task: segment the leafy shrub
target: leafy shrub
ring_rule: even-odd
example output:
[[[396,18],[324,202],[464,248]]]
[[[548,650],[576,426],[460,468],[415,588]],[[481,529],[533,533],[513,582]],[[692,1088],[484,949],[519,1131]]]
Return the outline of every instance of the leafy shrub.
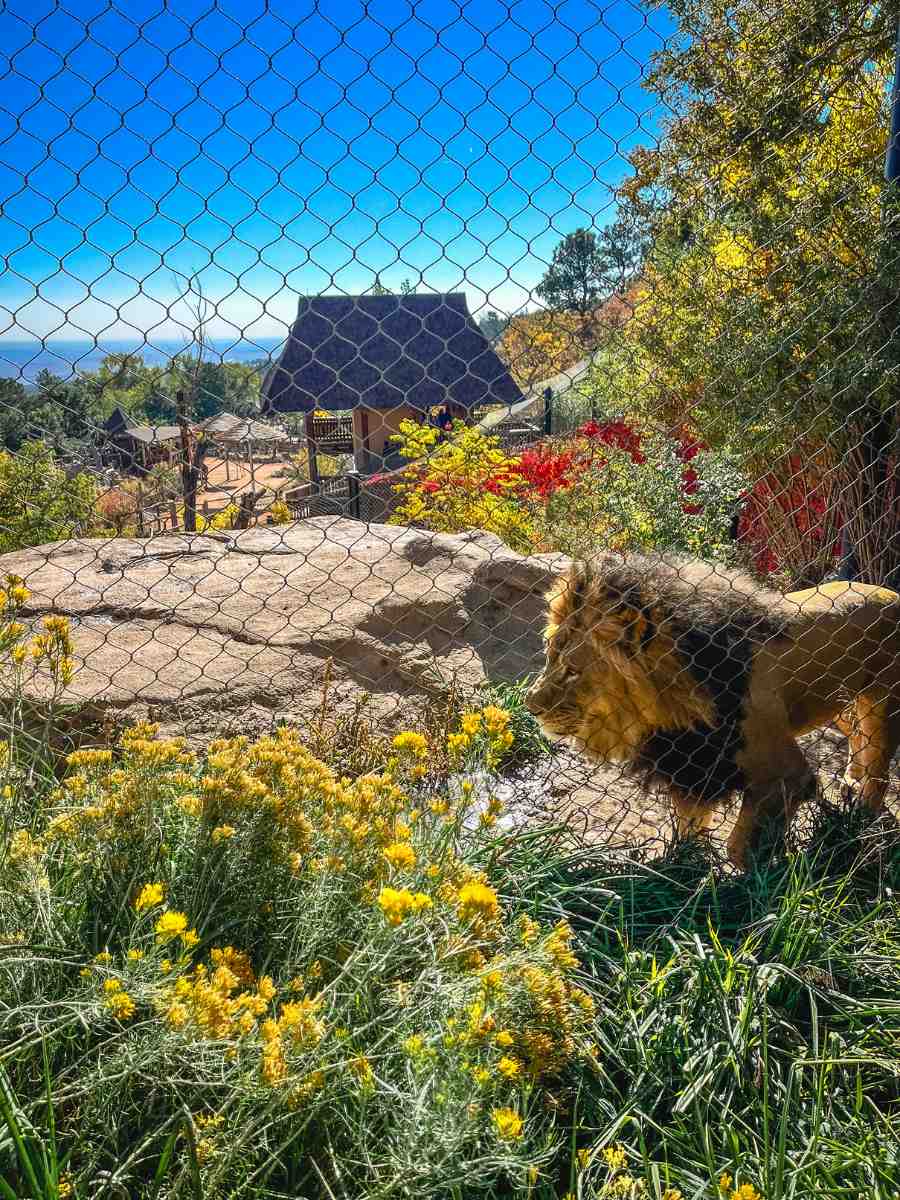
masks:
[[[574,436],[544,441],[513,458],[500,450],[499,439],[457,424],[443,441],[436,430],[407,421],[401,425],[401,451],[413,464],[397,487],[404,498],[391,519],[395,524],[419,524],[440,532],[459,532],[476,527],[494,533],[520,552],[555,550],[579,556],[597,549],[676,549],[722,559],[731,553],[730,526],[743,481],[737,472],[687,430],[639,432],[622,419],[586,422]]]
[[[80,472],[71,477],[59,466],[51,449],[41,441],[27,441],[14,455],[0,450],[0,554],[53,541],[87,535],[95,522],[96,487],[88,473]]]
[[[290,522],[292,518],[291,512],[289,506],[282,500],[278,499],[272,505],[269,510],[269,515],[273,524],[284,524]]]
[[[203,756],[141,724],[127,731],[115,747],[74,750],[63,782],[39,799],[25,776],[8,768],[2,802],[8,835],[0,868],[0,948],[3,1009],[3,1041],[21,1047],[9,1065],[11,1096],[37,1097],[46,1068],[56,1115],[55,1138],[66,1153],[66,1187],[88,1196],[111,1161],[133,1195],[163,1185],[173,1197],[199,1179],[204,1194],[254,1195],[263,1186],[294,1194],[445,1196],[448,1178],[464,1180],[467,1197],[532,1185],[554,1160],[561,1142],[554,1110],[581,1070],[594,1071],[593,1002],[580,985],[569,927],[515,915],[486,874],[497,803],[491,799],[476,821],[472,785],[433,778],[427,739],[414,731],[396,735],[384,768],[352,779],[337,775],[286,726],[254,742],[242,737],[214,742]],[[488,767],[510,748],[510,717],[488,704],[464,714],[447,738],[446,754],[461,766],[476,752]],[[47,661],[66,663],[70,650],[61,618],[41,637]],[[25,631],[11,621],[5,647],[16,656]]]
[[[437,532],[456,533],[475,528],[494,533],[514,549],[526,554],[533,547],[536,533],[529,511],[520,501],[523,480],[518,471],[518,461],[506,455],[500,447],[499,438],[485,434],[477,428],[454,423],[447,437],[442,439],[438,429],[409,420],[400,423],[398,439],[400,453],[412,462],[395,489],[403,498],[389,520],[391,524],[422,525]]]

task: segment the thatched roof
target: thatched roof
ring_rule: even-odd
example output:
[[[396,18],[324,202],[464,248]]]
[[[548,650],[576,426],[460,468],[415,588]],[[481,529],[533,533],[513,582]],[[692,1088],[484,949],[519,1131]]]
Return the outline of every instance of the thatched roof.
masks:
[[[196,428],[202,431],[211,438],[224,442],[240,443],[250,441],[270,441],[283,439],[285,435],[282,431],[269,424],[252,419],[239,417],[233,414],[223,412],[197,423]]]
[[[512,404],[522,399],[521,392],[469,313],[464,293],[414,295],[320,296],[300,299],[297,317],[279,361],[263,382],[261,404],[263,413],[348,410],[362,405],[385,410],[406,404],[423,411],[448,402],[468,410],[484,404]]]
[[[117,406],[104,424],[104,430],[111,438],[129,439],[147,444],[161,443],[179,439],[181,435],[180,426],[152,426],[135,423],[130,416]]]

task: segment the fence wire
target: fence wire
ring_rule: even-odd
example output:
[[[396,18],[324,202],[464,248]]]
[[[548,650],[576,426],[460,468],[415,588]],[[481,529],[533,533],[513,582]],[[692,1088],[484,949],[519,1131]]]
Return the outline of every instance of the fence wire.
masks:
[[[898,438],[897,200],[882,172],[889,135],[896,30],[887,5],[670,3],[370,3],[11,3],[0,10],[0,241],[4,258],[0,398],[0,570],[8,576],[4,680],[9,723],[60,728],[70,744],[104,745],[123,724],[148,719],[199,744],[288,722],[330,744],[349,772],[369,769],[361,744],[405,730],[458,729],[462,715],[495,704],[511,713],[516,742],[485,783],[512,825],[552,820],[587,838],[650,853],[706,831],[742,866],[768,817],[788,819],[813,795],[896,811],[900,702]],[[70,621],[72,645],[49,646],[48,617]]]

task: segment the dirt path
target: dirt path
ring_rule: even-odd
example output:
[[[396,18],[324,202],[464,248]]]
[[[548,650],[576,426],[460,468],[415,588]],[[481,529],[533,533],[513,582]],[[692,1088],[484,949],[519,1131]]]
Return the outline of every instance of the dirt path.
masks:
[[[198,494],[198,507],[206,503],[211,513],[218,512],[249,489],[261,490],[265,489],[274,493],[288,486],[289,481],[286,472],[291,465],[283,460],[272,462],[254,462],[252,470],[249,461],[231,459],[227,465],[223,458],[208,456],[205,461],[208,468],[208,488]]]

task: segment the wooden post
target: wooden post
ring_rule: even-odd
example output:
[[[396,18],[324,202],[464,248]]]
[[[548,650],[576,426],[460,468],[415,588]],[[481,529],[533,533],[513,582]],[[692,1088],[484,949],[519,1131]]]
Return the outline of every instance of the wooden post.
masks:
[[[549,387],[545,389],[543,396],[544,403],[543,414],[543,428],[545,436],[550,436],[552,432],[552,406],[553,394],[552,389]]]
[[[309,478],[311,483],[318,483],[319,479],[319,475],[317,461],[317,449],[315,440],[313,434],[313,413],[307,413],[305,419],[305,427],[307,443]]]
[[[251,489],[240,496],[239,509],[235,522],[235,528],[241,530],[247,529],[249,527],[258,494]]]
[[[181,435],[181,466],[182,494],[184,502],[184,527],[186,532],[196,532],[196,492],[192,496],[191,479],[192,451],[190,430],[187,419],[184,394],[180,389],[176,394],[176,413]]]

